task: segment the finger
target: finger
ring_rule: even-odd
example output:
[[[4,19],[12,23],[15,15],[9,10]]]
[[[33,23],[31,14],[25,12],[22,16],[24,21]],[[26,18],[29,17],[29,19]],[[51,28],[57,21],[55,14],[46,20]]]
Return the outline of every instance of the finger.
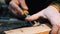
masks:
[[[10,1],[10,6],[15,10],[21,15],[23,15],[23,12],[21,8],[16,4],[12,1],[11,3]]]
[[[26,20],[31,21],[37,20],[40,16],[38,15],[40,14],[33,14],[32,16],[28,17],[26,17]]]
[[[18,0],[11,0],[14,1],[14,4],[15,2],[18,6],[20,4]]]
[[[42,13],[44,12],[38,12],[38,13],[31,15],[33,16],[27,17],[26,16],[26,20],[31,21],[33,21],[39,19],[40,17],[44,17],[45,18],[44,14]]]
[[[58,34],[59,27],[55,26],[53,26],[52,29],[51,34]]]
[[[19,1],[21,4],[22,8],[28,10],[28,8],[26,4],[25,0],[19,0]]]
[[[59,34],[60,34],[60,27],[58,33]]]
[[[11,12],[12,11],[13,14],[17,15],[17,11],[16,11],[9,6],[8,8]]]

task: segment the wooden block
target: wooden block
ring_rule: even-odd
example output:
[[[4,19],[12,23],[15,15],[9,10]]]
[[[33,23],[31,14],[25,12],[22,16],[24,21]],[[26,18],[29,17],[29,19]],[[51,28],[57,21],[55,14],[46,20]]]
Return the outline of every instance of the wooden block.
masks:
[[[7,34],[49,34],[49,33],[51,30],[47,25],[43,24],[39,25],[41,26],[31,27],[21,28],[12,30],[6,31],[4,32]]]

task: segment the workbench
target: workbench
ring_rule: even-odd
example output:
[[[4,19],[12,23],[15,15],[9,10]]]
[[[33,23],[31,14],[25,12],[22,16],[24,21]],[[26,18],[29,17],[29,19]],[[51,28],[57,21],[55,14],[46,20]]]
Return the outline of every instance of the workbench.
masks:
[[[40,26],[30,27],[19,28],[17,29],[5,31],[3,31],[7,34],[49,34],[51,30],[52,29],[45,24],[41,24]]]

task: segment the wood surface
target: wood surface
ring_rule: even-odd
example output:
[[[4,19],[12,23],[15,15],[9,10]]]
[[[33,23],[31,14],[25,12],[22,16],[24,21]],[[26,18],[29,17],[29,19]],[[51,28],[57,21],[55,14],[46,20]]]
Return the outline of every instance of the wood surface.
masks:
[[[41,24],[40,26],[32,27],[28,27],[16,29],[7,31],[4,32],[7,34],[49,34],[49,33],[51,30],[52,29],[45,24]]]

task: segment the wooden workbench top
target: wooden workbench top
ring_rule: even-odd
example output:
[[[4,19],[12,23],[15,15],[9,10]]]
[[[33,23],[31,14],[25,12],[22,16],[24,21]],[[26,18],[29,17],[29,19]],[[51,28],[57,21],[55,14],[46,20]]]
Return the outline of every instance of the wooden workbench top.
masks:
[[[43,24],[39,25],[41,26],[31,27],[21,28],[12,30],[6,31],[4,32],[7,34],[49,34],[49,33],[51,30],[47,25]]]

